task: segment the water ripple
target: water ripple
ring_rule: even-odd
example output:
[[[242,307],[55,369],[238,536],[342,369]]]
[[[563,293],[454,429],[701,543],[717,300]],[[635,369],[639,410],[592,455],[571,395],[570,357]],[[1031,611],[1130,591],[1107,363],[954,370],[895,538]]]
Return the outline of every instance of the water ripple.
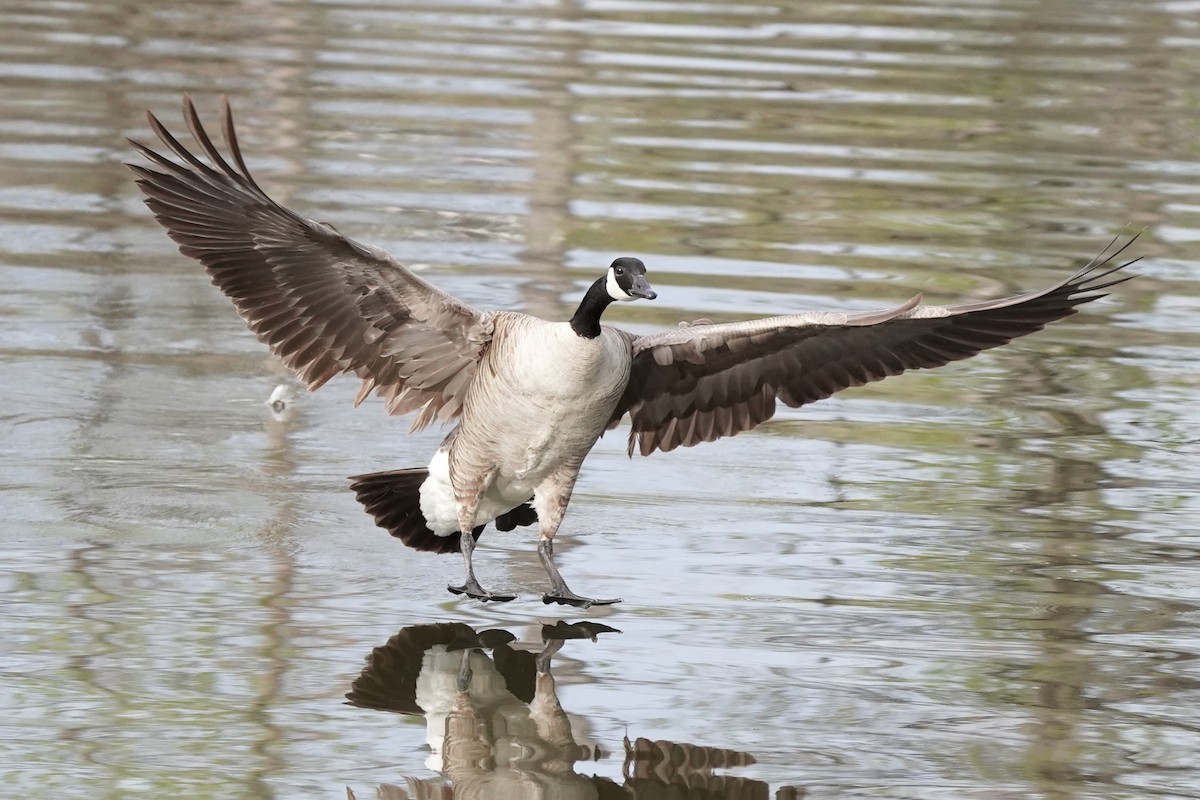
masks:
[[[1120,232],[1146,225],[1137,279],[1065,322],[993,355],[850,392],[714,446],[628,461],[621,429],[602,439],[581,480],[559,551],[573,585],[624,596],[624,605],[592,614],[624,632],[560,658],[563,706],[610,755],[627,734],[751,751],[737,776],[817,797],[1193,796],[1200,784],[1194,761],[1200,618],[1196,588],[1198,289],[1194,77],[1200,66],[1194,2],[788,3],[325,0],[260,4],[18,2],[0,9],[0,229],[1,522],[5,772],[14,793],[68,796],[315,796],[427,774],[424,729],[346,709],[341,699],[366,654],[403,625],[463,619],[530,637],[545,616],[543,576],[527,536],[486,534],[479,570],[522,596],[506,608],[464,605],[443,592],[459,563],[404,551],[370,525],[346,490],[345,474],[424,463],[441,433],[409,436],[372,401],[355,413],[351,380],[297,398],[291,420],[275,421],[261,402],[287,376],[149,218],[124,167],[126,135],[146,140],[145,107],[174,126],[183,91],[213,120],[219,93],[231,96],[249,163],[273,196],[362,240],[384,245],[431,280],[474,303],[567,317],[596,270],[620,253],[644,257],[661,293],[657,304],[609,312],[617,323],[645,332],[704,316],[722,320],[789,310],[883,308],[921,292],[932,301],[987,297],[1056,280]],[[620,782],[619,756],[587,765]]]

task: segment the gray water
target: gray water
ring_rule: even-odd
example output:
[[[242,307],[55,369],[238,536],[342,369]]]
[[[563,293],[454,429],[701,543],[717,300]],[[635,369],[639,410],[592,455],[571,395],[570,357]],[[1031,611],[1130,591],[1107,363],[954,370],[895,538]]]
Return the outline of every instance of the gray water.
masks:
[[[551,769],[535,759],[517,771],[548,797],[665,796],[667,782],[695,797],[1200,798],[1200,402],[1200,123],[1200,3],[1026,0],[791,2],[230,0],[217,3],[8,0],[0,19],[0,796],[69,798],[373,797],[378,785],[446,781],[422,719],[344,704],[367,656],[403,628],[449,622],[512,632],[517,652],[542,649],[541,622],[588,619],[621,631],[564,643],[551,668],[574,739],[593,754]],[[476,561],[484,583],[521,594],[511,605],[485,607],[447,594],[460,560],[410,552],[371,524],[347,489],[346,475],[426,463],[442,432],[411,436],[373,400],[354,410],[355,380],[336,380],[277,421],[262,402],[287,375],[151,218],[122,162],[136,159],[123,137],[150,139],[144,108],[176,127],[184,92],[214,121],[220,94],[231,97],[251,166],[276,199],[393,254],[472,304],[566,318],[585,285],[617,254],[644,258],[660,300],[613,309],[607,320],[643,333],[702,316],[727,321],[794,310],[880,308],[922,292],[932,301],[990,297],[1054,282],[1120,232],[1140,229],[1138,279],[1051,329],[965,363],[853,390],[719,443],[628,461],[622,429],[605,436],[587,463],[559,543],[560,564],[575,589],[625,601],[583,613],[541,604],[544,580],[528,531],[485,535]],[[743,753],[724,769],[637,772],[623,751],[626,736]]]

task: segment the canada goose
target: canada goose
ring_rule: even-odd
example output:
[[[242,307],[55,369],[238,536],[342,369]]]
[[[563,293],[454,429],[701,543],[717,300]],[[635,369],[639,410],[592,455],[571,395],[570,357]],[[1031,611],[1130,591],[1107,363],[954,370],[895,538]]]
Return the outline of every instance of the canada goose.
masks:
[[[339,373],[353,373],[363,380],[355,405],[373,391],[384,398],[390,415],[419,411],[411,430],[459,419],[426,468],[391,470],[352,477],[355,495],[380,526],[416,550],[463,553],[465,582],[449,590],[485,601],[513,599],[481,588],[471,564],[475,542],[489,521],[502,530],[538,523],[538,555],[552,583],[544,601],[586,606],[619,601],[585,598],[570,591],[554,562],[553,545],[583,460],[602,433],[630,415],[629,452],[666,451],[748,431],[773,416],[778,400],[794,408],[909,369],[938,367],[1038,330],[1130,276],[1103,279],[1132,262],[1106,268],[1128,245],[1100,256],[1049,288],[1002,299],[943,307],[920,305],[920,295],[892,309],[864,313],[810,312],[725,324],[700,323],[642,337],[599,324],[611,302],[655,298],[640,259],[619,257],[587,290],[569,322],[551,322],[513,311],[480,311],[429,284],[379,248],[357,243],[328,225],[306,219],[273,201],[251,177],[238,145],[227,98],[221,105],[221,122],[232,165],[214,146],[189,98],[183,98],[183,118],[211,167],[182,146],[150,112],[150,128],[182,164],[131,140],[130,144],[162,171],[131,164],[147,204],[184,255],[197,259],[257,336],[314,390]]]

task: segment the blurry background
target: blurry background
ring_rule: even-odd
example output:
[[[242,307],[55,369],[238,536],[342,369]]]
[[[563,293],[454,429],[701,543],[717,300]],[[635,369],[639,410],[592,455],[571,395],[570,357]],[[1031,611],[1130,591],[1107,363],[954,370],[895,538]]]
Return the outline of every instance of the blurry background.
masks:
[[[606,320],[643,332],[701,316],[724,320],[796,310],[880,308],[924,291],[930,301],[988,297],[1054,282],[1121,232],[1148,228],[1133,248],[1141,277],[1053,329],[967,362],[854,390],[720,443],[628,461],[622,428],[603,439],[585,468],[558,549],[573,588],[626,602],[586,614],[623,632],[564,646],[554,672],[576,736],[604,753],[575,769],[620,781],[625,734],[750,752],[758,763],[732,769],[758,797],[1069,798],[1200,798],[1199,404],[1200,328],[1200,3],[1133,0],[939,0],[836,2],[253,0],[5,0],[0,16],[0,794],[13,797],[258,798],[372,796],[377,784],[431,772],[421,721],[342,705],[365,656],[404,626],[445,622],[506,628],[536,644],[539,621],[582,616],[540,603],[544,580],[530,533],[486,534],[476,562],[485,584],[522,594],[512,605],[482,607],[445,593],[462,562],[409,551],[372,525],[347,489],[346,475],[426,463],[442,431],[411,436],[374,401],[352,410],[357,381],[336,380],[278,422],[261,403],[286,375],[152,219],[121,162],[136,159],[123,137],[148,140],[147,107],[178,131],[180,96],[187,91],[214,123],[220,94],[230,95],[249,163],[274,198],[396,256],[471,303],[567,318],[586,284],[617,254],[643,257],[660,300],[613,309]]]

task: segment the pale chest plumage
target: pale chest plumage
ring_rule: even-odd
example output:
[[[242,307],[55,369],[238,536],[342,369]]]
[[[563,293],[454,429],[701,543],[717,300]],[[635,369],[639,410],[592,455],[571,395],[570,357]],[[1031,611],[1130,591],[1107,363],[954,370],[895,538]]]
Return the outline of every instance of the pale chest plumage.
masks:
[[[466,396],[460,426],[448,440],[450,451],[440,450],[430,465],[430,479],[422,490],[422,512],[437,533],[457,531],[453,482],[460,492],[470,489],[463,483],[479,476],[493,476],[484,491],[475,523],[483,524],[528,499],[543,480],[560,473],[576,471],[605,427],[629,379],[631,364],[630,337],[615,329],[603,328],[600,336],[590,340],[577,335],[567,323],[554,323],[523,315],[505,314],[496,320],[497,333]]]

